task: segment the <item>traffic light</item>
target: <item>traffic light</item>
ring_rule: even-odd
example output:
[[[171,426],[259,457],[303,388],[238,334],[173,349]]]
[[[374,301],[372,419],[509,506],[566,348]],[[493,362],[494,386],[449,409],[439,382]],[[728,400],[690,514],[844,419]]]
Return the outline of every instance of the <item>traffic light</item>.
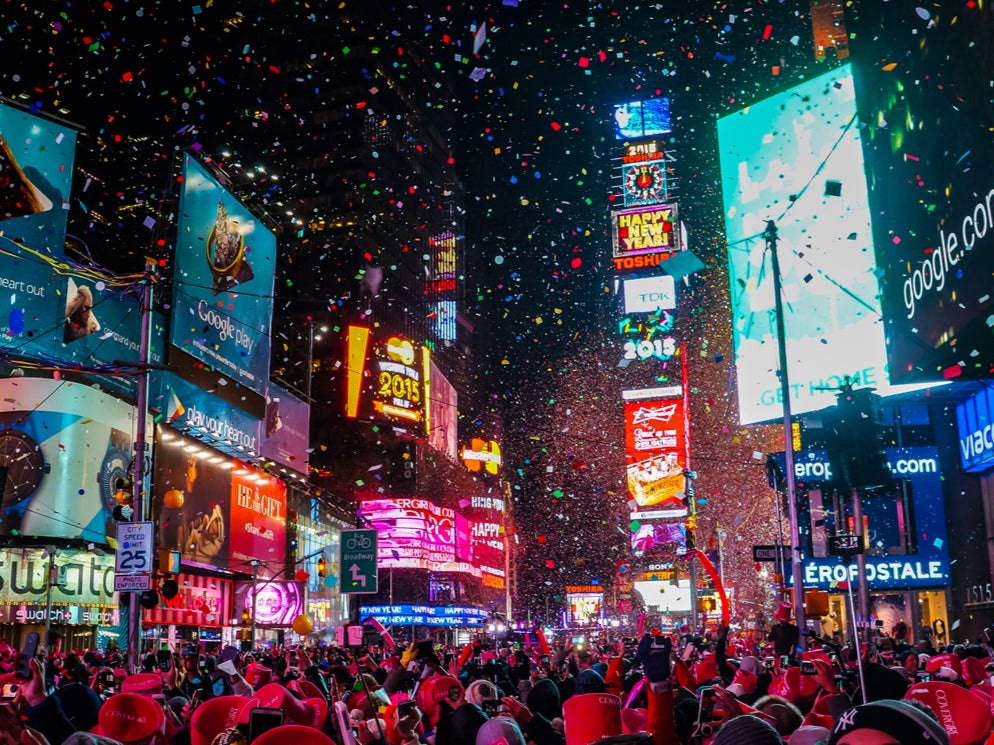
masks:
[[[251,617],[249,608],[247,606],[243,611],[241,615],[241,621],[243,626],[249,626],[251,621]]]
[[[851,487],[862,489],[876,489],[887,485],[892,478],[885,450],[886,444],[883,436],[880,397],[870,389],[845,389],[837,395],[837,407],[833,410],[829,409],[824,418],[825,425],[834,435],[834,441],[829,444],[829,455],[832,472],[832,480],[841,491]]]
[[[319,578],[325,578],[327,575],[327,565],[326,560],[323,554],[318,558],[317,565],[317,571]]]

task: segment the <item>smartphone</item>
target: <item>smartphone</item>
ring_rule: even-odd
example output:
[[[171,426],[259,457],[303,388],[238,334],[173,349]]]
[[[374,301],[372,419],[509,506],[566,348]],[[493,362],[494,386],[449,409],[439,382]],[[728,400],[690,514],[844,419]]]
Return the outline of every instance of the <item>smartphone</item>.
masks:
[[[657,635],[651,637],[651,648],[656,649],[661,648],[665,648],[667,645],[667,639],[663,636]]]
[[[773,671],[775,668],[775,657],[766,657],[764,660],[764,669],[767,671]]]
[[[159,669],[163,672],[168,672],[170,667],[171,659],[172,654],[168,648],[162,648],[157,653],[157,661]]]
[[[782,655],[780,658],[780,666],[783,671],[790,666],[791,660],[789,655]]]
[[[882,619],[876,619],[875,622],[875,627],[878,628],[883,628],[884,624],[884,620]]]
[[[16,695],[17,691],[19,687],[19,684],[13,684],[9,683],[3,685],[2,694],[0,694],[0,698],[5,699],[13,699]]]
[[[697,721],[699,725],[711,722],[714,718],[714,702],[715,698],[713,689],[709,686],[702,689],[700,696],[699,708]]]
[[[397,710],[398,716],[402,718],[411,712],[416,706],[416,701],[412,700],[406,700],[401,702],[397,706]]]
[[[915,673],[915,678],[917,682],[930,682],[932,677],[930,672],[920,670]]]
[[[817,671],[813,661],[808,660],[801,660],[800,671],[802,675],[816,675]]]
[[[248,742],[252,743],[259,735],[283,724],[283,713],[281,709],[271,708],[254,708],[250,711],[249,720]]]
[[[499,715],[502,707],[502,702],[498,700],[484,699],[482,703],[481,707],[486,715],[492,718]]]
[[[37,632],[29,632],[25,637],[24,644],[21,651],[21,657],[15,672],[18,677],[27,679],[32,677],[32,670],[30,662],[37,654],[40,636]]]

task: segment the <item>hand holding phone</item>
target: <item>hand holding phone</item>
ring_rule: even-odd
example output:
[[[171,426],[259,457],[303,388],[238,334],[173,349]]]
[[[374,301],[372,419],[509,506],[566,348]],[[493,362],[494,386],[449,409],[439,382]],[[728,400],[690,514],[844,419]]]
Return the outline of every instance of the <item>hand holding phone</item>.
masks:
[[[283,713],[281,709],[271,708],[255,708],[250,711],[249,720],[248,742],[251,744],[255,739],[263,733],[282,725],[283,721]]]
[[[29,632],[25,637],[24,643],[15,670],[16,676],[26,679],[31,678],[33,674],[30,662],[37,654],[40,637],[37,632]]]
[[[492,718],[497,716],[501,713],[502,703],[498,700],[486,699],[482,701],[482,707],[483,711],[487,716]]]

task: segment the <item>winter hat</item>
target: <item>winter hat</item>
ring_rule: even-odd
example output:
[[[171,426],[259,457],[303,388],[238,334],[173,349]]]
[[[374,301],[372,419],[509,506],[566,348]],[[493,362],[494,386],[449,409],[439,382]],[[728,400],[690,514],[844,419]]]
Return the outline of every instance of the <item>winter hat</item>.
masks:
[[[828,741],[828,745],[834,745],[851,733],[861,730],[876,730],[892,736],[904,745],[950,745],[949,736],[940,724],[929,716],[926,712],[904,701],[888,700],[881,700],[862,705],[848,711],[837,722]]]
[[[761,662],[756,656],[747,656],[742,658],[739,669],[744,670],[758,677],[764,670]]]
[[[947,678],[953,680],[958,679],[962,672],[962,663],[959,657],[951,652],[943,654],[932,656],[925,665],[925,669],[929,672],[938,674],[943,673],[946,677],[951,672],[956,674],[955,678]],[[942,668],[948,669],[944,672]]]
[[[783,741],[775,729],[768,723],[756,716],[750,715],[743,715],[732,719],[722,726],[713,740],[711,745],[783,745]]]
[[[788,741],[789,745],[816,745],[827,742],[831,733],[830,728],[813,725],[802,725],[789,736]]]
[[[713,680],[720,677],[720,673],[716,661],[712,655],[701,660],[695,664],[693,672],[697,685],[707,685]]]
[[[975,657],[968,657],[962,660],[962,673],[965,684],[972,686],[979,683],[986,682],[988,677],[985,671],[985,666],[988,660]]]
[[[241,709],[245,706],[247,699],[239,696],[220,696],[208,700],[196,708],[191,716],[190,725],[191,745],[211,745],[215,737],[225,730],[236,726]]]
[[[465,743],[475,743],[477,735],[480,729],[490,718],[478,705],[471,703],[466,703],[447,716],[441,718],[436,729],[435,742],[441,745],[457,745]]]
[[[532,687],[527,694],[525,703],[529,710],[544,717],[549,720],[562,716],[562,707],[559,689],[551,679],[541,677]]]
[[[104,701],[99,713],[99,723],[94,733],[110,738],[126,745],[150,745],[157,742],[164,742],[165,734],[165,717],[163,708],[160,704],[146,696],[130,693],[119,693]]]
[[[602,693],[606,691],[605,681],[602,676],[592,669],[589,669],[581,671],[576,680],[575,689],[575,694],[583,694]]]
[[[475,741],[475,745],[494,745],[506,743],[508,745],[527,745],[524,736],[516,722],[508,717],[498,716],[484,723],[478,732]]]
[[[335,745],[334,741],[324,733],[309,726],[292,724],[278,726],[260,735],[253,741],[252,745],[284,745],[289,742],[299,745]]]
[[[466,702],[480,706],[484,700],[498,700],[498,693],[496,687],[492,682],[482,679],[478,679],[470,683],[467,687],[465,693],[465,698]]]
[[[989,704],[985,704],[982,698],[955,684],[941,681],[917,683],[907,693],[904,699],[918,701],[927,705],[935,712],[939,722],[948,733],[951,745],[973,745],[983,742],[991,732],[993,722]]]

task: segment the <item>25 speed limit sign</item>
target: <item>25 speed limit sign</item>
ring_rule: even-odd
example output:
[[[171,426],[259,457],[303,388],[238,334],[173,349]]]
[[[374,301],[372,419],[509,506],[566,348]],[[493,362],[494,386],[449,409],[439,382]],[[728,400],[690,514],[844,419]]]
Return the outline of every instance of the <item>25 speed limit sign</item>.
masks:
[[[118,546],[115,559],[115,573],[119,575],[152,573],[153,567],[153,559],[154,543],[153,538],[154,522],[133,522],[131,523],[118,523],[116,535]]]

